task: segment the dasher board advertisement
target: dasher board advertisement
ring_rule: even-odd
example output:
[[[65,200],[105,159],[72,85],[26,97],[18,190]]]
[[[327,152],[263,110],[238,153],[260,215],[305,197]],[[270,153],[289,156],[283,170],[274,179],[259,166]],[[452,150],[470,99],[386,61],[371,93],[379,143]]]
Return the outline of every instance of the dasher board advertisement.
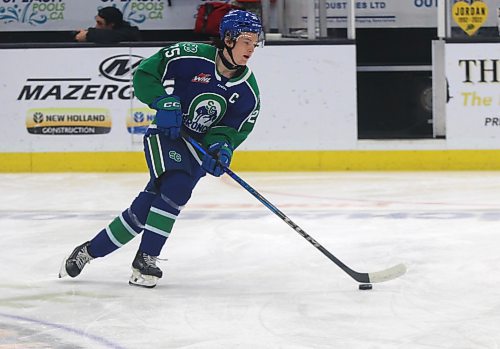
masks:
[[[446,109],[446,136],[449,147],[453,149],[500,149],[500,43],[475,43],[471,44],[447,43],[445,47],[446,72],[449,88],[449,99]]]
[[[356,0],[355,5],[356,27],[361,28],[401,28],[405,27],[414,28],[437,28],[437,5],[439,0]],[[309,1],[297,0],[287,0],[285,9],[287,25],[290,28],[307,28],[307,18]],[[326,1],[327,28],[346,28],[348,11],[349,1],[345,0]],[[483,26],[497,26],[496,17],[496,9],[500,7],[500,0],[484,0],[484,2],[490,10],[490,14]],[[457,0],[445,0],[450,2],[449,9]]]
[[[151,56],[161,47],[117,48],[9,49],[0,50],[0,66],[2,106],[0,110],[0,152],[105,152],[143,151],[142,136],[156,113],[134,97],[131,75],[142,59]],[[261,114],[252,134],[240,149],[249,150],[310,150],[353,149],[356,143],[356,96],[355,45],[318,45],[304,50],[302,46],[269,46],[255,52],[249,65],[255,74],[260,88],[262,104]],[[299,66],[302,73],[296,72]]]
[[[110,6],[114,6],[121,10],[126,21],[142,30],[188,30],[194,28],[196,15],[198,7],[204,0],[128,0],[0,0],[0,31],[72,31],[94,26],[94,18],[99,8]],[[360,28],[407,27],[437,27],[437,0],[355,0],[356,26]],[[313,1],[295,0],[287,0],[285,8],[285,20],[288,28],[307,28],[308,2]],[[328,28],[347,28],[347,9],[349,4],[347,0],[326,1],[327,23]],[[496,10],[500,7],[500,0],[483,0],[489,10],[489,15],[483,26],[498,26]],[[272,28],[276,28],[278,21],[277,2],[271,2],[270,13]],[[450,0],[450,10],[451,5],[458,0]]]
[[[159,0],[26,0],[0,0],[0,31],[72,31],[95,26],[94,18],[101,7],[114,6],[122,11],[124,20],[137,27],[141,30],[163,30],[194,29],[195,15],[201,0],[191,0],[173,1]]]
[[[10,49],[0,50],[1,63],[0,70],[4,83],[0,85],[3,105],[0,111],[1,135],[0,152],[95,151],[129,151],[136,148],[126,129],[126,115],[132,107],[133,90],[130,79],[132,70],[143,57],[131,54],[130,48],[61,48],[39,49]]]

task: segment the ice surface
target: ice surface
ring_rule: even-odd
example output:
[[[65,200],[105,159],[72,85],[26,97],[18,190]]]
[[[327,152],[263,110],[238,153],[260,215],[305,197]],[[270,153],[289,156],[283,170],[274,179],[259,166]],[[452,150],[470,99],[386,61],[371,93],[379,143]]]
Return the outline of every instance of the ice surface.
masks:
[[[468,349],[500,347],[500,271],[500,172],[342,173],[239,173],[242,177],[316,240],[353,269],[363,272],[377,271],[404,261],[409,272],[399,279],[375,285],[372,291],[360,291],[354,281],[229,177],[204,179],[196,189],[191,201],[181,215],[161,257],[169,260],[160,264],[165,276],[154,290],[129,287],[130,265],[139,242],[138,238],[109,256],[91,262],[77,279],[57,279],[60,262],[77,245],[91,238],[127,206],[147,181],[146,174],[0,174],[0,222],[2,227],[0,249],[0,348],[340,348]]]

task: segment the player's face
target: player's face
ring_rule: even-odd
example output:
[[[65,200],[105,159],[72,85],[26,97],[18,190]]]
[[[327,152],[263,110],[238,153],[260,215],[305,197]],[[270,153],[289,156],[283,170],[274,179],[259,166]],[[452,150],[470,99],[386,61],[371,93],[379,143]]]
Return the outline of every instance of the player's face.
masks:
[[[248,61],[251,57],[255,49],[258,45],[258,35],[255,33],[249,33],[245,32],[240,34],[237,38],[232,51],[234,60],[236,64],[241,65],[246,65]]]

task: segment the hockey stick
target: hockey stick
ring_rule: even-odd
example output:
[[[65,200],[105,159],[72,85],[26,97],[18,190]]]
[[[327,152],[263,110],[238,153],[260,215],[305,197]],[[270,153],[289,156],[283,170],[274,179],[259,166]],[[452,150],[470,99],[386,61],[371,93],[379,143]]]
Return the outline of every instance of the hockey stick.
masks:
[[[327,257],[345,272],[355,280],[360,283],[378,283],[391,280],[402,276],[406,271],[406,266],[403,264],[399,264],[387,269],[375,272],[367,273],[363,273],[355,271],[343,263],[303,230],[281,211],[235,173],[228,167],[222,165],[225,173],[226,173],[271,211],[284,221],[292,228]],[[208,152],[192,138],[186,135],[183,135],[188,142],[195,147],[198,151],[204,155]]]

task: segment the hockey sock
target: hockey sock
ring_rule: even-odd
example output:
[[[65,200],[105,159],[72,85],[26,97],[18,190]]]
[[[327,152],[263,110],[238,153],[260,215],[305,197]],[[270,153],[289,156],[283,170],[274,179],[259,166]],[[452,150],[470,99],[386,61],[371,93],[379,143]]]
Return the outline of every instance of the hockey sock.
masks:
[[[131,240],[137,235],[141,233],[145,226],[147,216],[152,203],[155,198],[156,194],[153,192],[142,191],[136,198],[128,209],[122,212],[120,216],[116,217],[107,227],[99,232],[91,241],[89,249],[90,255],[94,257],[103,257],[119,248]]]
[[[165,174],[160,187],[161,194],[156,196],[153,202],[146,221],[146,225],[139,249],[140,251],[152,256],[158,256],[171,232],[176,219],[178,215],[191,196],[192,191],[195,183],[190,176],[186,173],[178,171]]]

